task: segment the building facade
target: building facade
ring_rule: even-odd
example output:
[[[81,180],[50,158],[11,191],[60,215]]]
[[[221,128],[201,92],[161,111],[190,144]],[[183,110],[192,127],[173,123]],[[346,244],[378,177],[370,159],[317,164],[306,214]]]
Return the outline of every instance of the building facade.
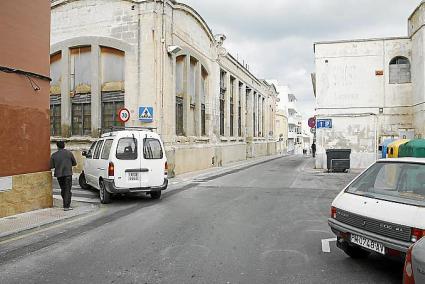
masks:
[[[421,3],[408,19],[408,37],[340,41],[336,42],[322,42],[314,44],[316,69],[315,80],[317,120],[329,118],[332,122],[332,128],[317,128],[317,151],[316,168],[326,168],[326,148],[348,148],[352,150],[351,159],[351,166],[355,168],[362,168],[366,167],[377,159],[379,144],[387,138],[415,138],[424,137],[425,131],[424,115],[425,93],[425,62],[424,58],[425,52],[424,46],[425,30],[425,3]]]
[[[277,148],[277,152],[282,154],[287,153],[288,149],[288,119],[286,111],[281,109],[278,109],[276,113],[276,136],[278,137]]]
[[[168,0],[160,1],[126,0],[79,0],[73,1],[53,0],[51,7],[52,18],[51,45],[51,129],[52,141],[64,138],[79,157],[79,151],[87,147],[93,139],[114,126],[123,126],[116,113],[125,106],[130,112],[130,118],[126,126],[154,127],[164,140],[171,174],[176,174],[203,169],[249,158],[276,153],[275,123],[277,91],[273,85],[257,78],[243,65],[227,52],[223,45],[226,36],[213,34],[207,24],[197,12],[187,5]]]
[[[0,1],[0,33],[2,40],[0,47],[0,119],[2,123],[0,129],[0,194],[0,218],[32,210],[53,206],[50,165],[49,104],[49,60],[50,0],[30,0]]]

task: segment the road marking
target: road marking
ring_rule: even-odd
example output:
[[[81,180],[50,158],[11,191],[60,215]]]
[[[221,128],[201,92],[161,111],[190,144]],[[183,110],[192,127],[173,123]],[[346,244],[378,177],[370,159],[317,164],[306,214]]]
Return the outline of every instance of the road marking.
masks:
[[[323,239],[321,240],[322,248],[322,252],[326,253],[330,253],[330,242],[338,241],[337,240],[337,238],[331,238],[329,239]]]

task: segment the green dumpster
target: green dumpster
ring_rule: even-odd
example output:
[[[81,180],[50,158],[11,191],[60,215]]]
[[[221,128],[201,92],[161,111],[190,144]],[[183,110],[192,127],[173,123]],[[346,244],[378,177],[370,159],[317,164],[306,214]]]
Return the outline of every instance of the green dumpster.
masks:
[[[399,157],[416,157],[425,158],[425,139],[414,139],[405,144],[400,146],[399,151]]]

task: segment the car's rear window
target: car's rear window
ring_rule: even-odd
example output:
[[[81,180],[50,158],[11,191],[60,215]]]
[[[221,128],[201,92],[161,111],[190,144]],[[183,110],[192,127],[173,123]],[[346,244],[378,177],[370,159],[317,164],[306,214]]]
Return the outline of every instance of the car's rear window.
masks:
[[[127,138],[123,138],[119,139],[116,152],[116,158],[120,160],[136,160],[138,155],[137,152],[137,139],[135,138],[129,137]]]
[[[389,162],[387,163],[377,163],[370,168],[358,178],[347,188],[346,192],[374,198],[408,204],[421,206],[425,206],[425,165],[422,164],[398,162]]]
[[[145,160],[146,159],[162,159],[163,157],[163,152],[160,141],[156,139],[152,138],[145,138],[144,141],[143,152]]]

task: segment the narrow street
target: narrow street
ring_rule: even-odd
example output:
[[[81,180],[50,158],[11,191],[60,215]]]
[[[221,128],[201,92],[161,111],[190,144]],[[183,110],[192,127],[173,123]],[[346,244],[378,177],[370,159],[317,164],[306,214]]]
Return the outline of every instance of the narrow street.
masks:
[[[0,283],[401,283],[402,263],[374,255],[364,260],[353,260],[335,247],[335,242],[330,243],[330,253],[323,253],[321,239],[335,238],[327,224],[330,203],[345,184],[353,178],[355,174],[329,174],[312,170],[312,159],[298,156],[291,156],[277,159],[212,179],[195,180],[187,186],[164,195],[158,203],[147,198],[121,198],[106,206],[102,206],[97,215],[6,242],[0,242]]]

